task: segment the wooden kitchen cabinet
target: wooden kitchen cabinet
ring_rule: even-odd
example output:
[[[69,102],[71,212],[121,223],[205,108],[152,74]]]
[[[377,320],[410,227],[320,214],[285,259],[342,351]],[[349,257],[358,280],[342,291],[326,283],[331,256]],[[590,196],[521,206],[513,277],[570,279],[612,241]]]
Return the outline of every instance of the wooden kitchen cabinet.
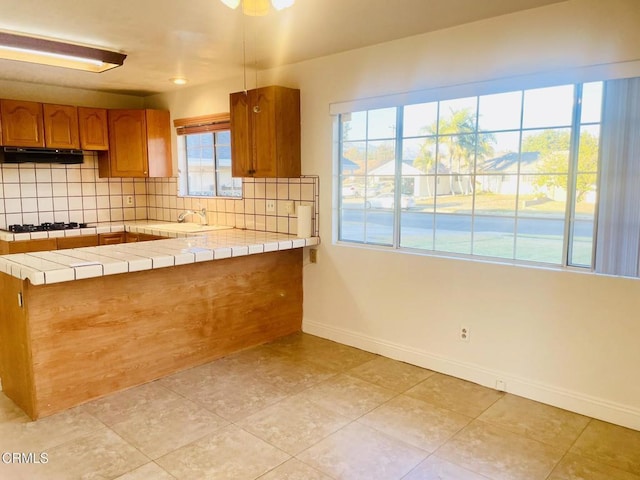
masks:
[[[57,249],[64,249],[97,246],[99,246],[98,235],[79,235],[81,236],[62,237],[56,238],[57,244]]]
[[[84,150],[100,151],[104,151],[108,150],[109,146],[107,110],[100,108],[78,107],[78,120],[79,128],[80,148]]]
[[[2,126],[2,145],[6,146],[29,147],[45,147],[44,126],[42,103],[26,101],[1,99],[0,102],[0,122]]]
[[[45,139],[45,146],[49,148],[76,149],[80,148],[77,107],[73,106],[65,105],[43,104],[44,127]]]
[[[230,97],[231,146],[232,150],[232,173],[233,177],[284,178],[299,177],[301,173],[300,102],[300,90],[277,86],[270,86],[252,90],[234,93]]]
[[[60,149],[80,149],[77,110],[75,106],[47,104],[43,104],[35,102],[1,99],[0,104],[0,115],[2,127],[2,142],[3,146],[62,148]]]
[[[161,110],[116,109],[108,111],[109,151],[99,154],[99,177],[170,177],[172,173],[169,112]]]
[[[13,241],[4,241],[0,242],[0,250],[1,254],[27,253],[32,252],[55,250],[58,248],[57,245],[56,238],[45,238],[43,239],[37,239]]]
[[[126,232],[126,243],[132,243],[145,241],[165,239],[170,237],[136,232]]]
[[[99,240],[99,245],[111,245],[124,243],[126,239],[126,235],[125,232],[114,232],[110,233],[98,234]]]

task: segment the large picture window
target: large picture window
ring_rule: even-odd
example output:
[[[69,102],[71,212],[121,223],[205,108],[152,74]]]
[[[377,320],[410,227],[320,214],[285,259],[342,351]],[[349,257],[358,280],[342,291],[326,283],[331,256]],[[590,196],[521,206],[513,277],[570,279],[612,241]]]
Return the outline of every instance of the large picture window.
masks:
[[[339,116],[339,240],[349,242],[559,265],[591,267],[594,246],[601,112],[603,86],[600,82],[516,91],[345,113]]]

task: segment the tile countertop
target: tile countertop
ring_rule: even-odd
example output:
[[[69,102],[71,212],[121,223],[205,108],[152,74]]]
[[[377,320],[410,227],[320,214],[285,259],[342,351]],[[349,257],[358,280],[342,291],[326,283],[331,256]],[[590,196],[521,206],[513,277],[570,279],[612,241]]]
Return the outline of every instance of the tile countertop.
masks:
[[[176,238],[121,244],[16,254],[0,255],[0,271],[21,279],[27,279],[34,285],[39,285],[70,281],[115,274],[154,269],[198,262],[210,261],[239,256],[305,247],[319,244],[319,237],[299,238],[291,235],[232,228],[191,234],[170,232],[168,235]],[[126,230],[145,231],[143,222],[128,222],[124,224],[113,224],[74,230],[74,235],[114,232]],[[42,238],[32,234],[9,234],[15,237],[23,235],[29,236],[24,238],[11,238],[15,240]],[[156,225],[161,222],[147,222]]]

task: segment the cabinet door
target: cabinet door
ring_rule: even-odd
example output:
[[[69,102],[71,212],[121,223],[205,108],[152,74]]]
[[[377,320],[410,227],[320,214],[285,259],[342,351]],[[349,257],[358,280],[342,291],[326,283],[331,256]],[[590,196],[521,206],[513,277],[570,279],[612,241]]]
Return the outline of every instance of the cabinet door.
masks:
[[[149,110],[145,110],[146,122],[146,137],[148,160],[148,177],[172,177],[171,138],[170,113],[164,110]]]
[[[275,90],[269,86],[251,91],[249,96],[250,106],[249,111],[251,128],[253,153],[253,168],[255,177],[278,177],[276,165],[277,161],[276,134],[276,101]]]
[[[108,150],[109,146],[107,113],[107,109],[96,108],[78,107],[79,137],[80,135],[80,148],[84,150],[104,151]]]
[[[255,172],[253,165],[250,128],[250,121],[248,92],[231,93],[230,100],[231,147],[232,157],[232,177],[251,177]]]
[[[78,128],[78,120],[77,109],[75,106],[43,104],[45,140],[45,146],[51,148],[55,148],[76,149],[80,148]]]
[[[300,106],[300,91],[297,89],[277,87],[275,94],[277,109],[275,121],[276,125],[275,137],[276,147],[275,157],[277,172],[277,176],[283,178],[296,178],[301,176],[301,129]]]
[[[109,138],[109,151],[110,175],[114,177],[148,177],[148,166],[146,130],[146,119],[145,110],[108,110]]]
[[[0,102],[0,112],[2,128],[2,144],[6,146],[31,147],[45,147],[42,104],[34,102],[10,100],[1,99]]]
[[[116,233],[111,233],[99,234],[99,245],[107,245],[120,244],[125,242],[126,237],[124,232],[114,232]]]
[[[59,250],[64,249],[76,248],[85,247],[98,246],[98,235],[82,235],[78,236],[64,237],[57,238],[57,247]]]

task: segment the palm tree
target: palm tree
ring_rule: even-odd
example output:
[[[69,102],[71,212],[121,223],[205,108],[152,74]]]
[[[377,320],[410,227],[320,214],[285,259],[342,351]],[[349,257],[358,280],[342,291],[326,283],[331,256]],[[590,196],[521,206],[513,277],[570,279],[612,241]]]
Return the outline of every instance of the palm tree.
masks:
[[[449,117],[441,116],[438,122],[424,128],[424,133],[438,136],[439,143],[445,147],[440,151],[446,151],[449,171],[455,173],[459,191],[465,194],[473,193],[475,157],[485,157],[493,152],[492,144],[495,140],[494,134],[476,132],[476,114],[469,108],[459,110],[451,110]],[[421,152],[433,143],[433,138],[428,138],[421,146]],[[449,182],[451,195],[456,195],[453,186],[453,182]],[[461,178],[466,175],[470,180],[463,185]]]

